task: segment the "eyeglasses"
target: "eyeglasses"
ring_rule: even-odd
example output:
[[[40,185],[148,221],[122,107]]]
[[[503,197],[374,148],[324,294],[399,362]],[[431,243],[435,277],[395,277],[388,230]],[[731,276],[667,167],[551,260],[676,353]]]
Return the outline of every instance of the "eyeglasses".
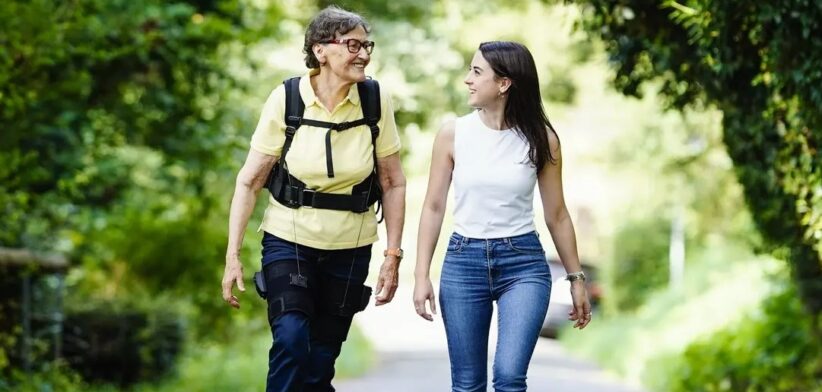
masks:
[[[364,48],[367,54],[371,54],[374,48],[375,43],[372,41],[360,41],[356,39],[350,38],[348,39],[338,39],[328,40],[321,43],[328,44],[343,44],[347,45],[347,48],[350,53],[358,53],[362,47]]]

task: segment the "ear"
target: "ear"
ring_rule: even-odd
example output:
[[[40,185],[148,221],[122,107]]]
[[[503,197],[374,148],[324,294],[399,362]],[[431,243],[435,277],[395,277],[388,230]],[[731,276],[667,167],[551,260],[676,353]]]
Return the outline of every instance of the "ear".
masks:
[[[316,43],[312,46],[312,50],[320,65],[324,65],[326,63],[325,54],[325,46],[321,44],[317,43]]]
[[[506,77],[504,77],[499,79],[499,94],[505,94],[510,88],[512,84],[512,80]]]

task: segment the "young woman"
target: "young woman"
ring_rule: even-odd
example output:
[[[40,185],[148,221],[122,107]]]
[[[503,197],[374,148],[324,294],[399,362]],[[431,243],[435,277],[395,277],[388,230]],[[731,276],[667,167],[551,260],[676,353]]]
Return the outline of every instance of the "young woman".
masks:
[[[496,391],[525,391],[527,370],[548,305],[551,285],[550,270],[533,223],[533,191],[538,182],[547,225],[570,280],[574,306],[569,316],[577,328],[583,329],[591,320],[590,306],[578,257],[573,226],[564,201],[561,178],[560,142],[543,109],[535,63],[527,47],[513,42],[488,42],[480,45],[464,81],[469,91],[468,103],[477,110],[443,126],[435,139],[428,187],[419,227],[414,299],[416,313],[430,321],[436,309],[434,291],[429,275],[431,261],[441,228],[449,186],[453,182],[455,191],[454,232],[450,238],[440,280],[440,305],[448,343],[453,391],[485,391],[489,330],[494,300],[498,307],[498,340],[493,370],[493,386]]]

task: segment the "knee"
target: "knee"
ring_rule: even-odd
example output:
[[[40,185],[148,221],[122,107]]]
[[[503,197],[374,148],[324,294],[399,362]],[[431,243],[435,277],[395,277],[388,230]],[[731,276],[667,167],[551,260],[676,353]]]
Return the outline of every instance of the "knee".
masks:
[[[487,380],[486,381],[487,374],[484,372],[465,369],[465,370],[452,373],[452,392],[486,392]]]
[[[310,348],[310,340],[307,316],[299,312],[286,312],[278,317],[275,324],[274,337],[274,347],[286,353],[298,362],[304,362],[308,360]]]
[[[502,392],[518,392],[526,390],[525,377],[525,373],[509,372],[494,372],[494,390]]]
[[[493,386],[496,391],[505,392],[515,392],[526,391],[526,374],[523,372],[517,369],[502,367],[498,367],[494,369]]]

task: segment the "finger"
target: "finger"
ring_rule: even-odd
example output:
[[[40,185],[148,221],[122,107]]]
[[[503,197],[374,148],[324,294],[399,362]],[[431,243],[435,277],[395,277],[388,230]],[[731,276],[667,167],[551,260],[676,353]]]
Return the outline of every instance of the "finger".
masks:
[[[238,309],[240,308],[240,304],[238,298],[235,296],[231,296],[229,300],[229,304],[233,307]]]
[[[389,284],[387,285],[388,289],[388,292],[386,296],[386,302],[391,302],[393,299],[398,288],[398,283],[394,280]]]
[[[243,278],[242,274],[238,274],[237,278],[236,276],[236,281],[238,289],[242,292],[246,291],[245,290]]]
[[[229,302],[232,295],[231,290],[231,281],[225,281],[225,279],[222,283],[222,296],[224,301]]]
[[[382,291],[384,284],[384,279],[381,275],[380,277],[379,275],[375,290],[375,294],[378,299],[382,298]]]
[[[436,303],[435,296],[432,294],[429,298],[431,309],[433,314],[437,314]]]

